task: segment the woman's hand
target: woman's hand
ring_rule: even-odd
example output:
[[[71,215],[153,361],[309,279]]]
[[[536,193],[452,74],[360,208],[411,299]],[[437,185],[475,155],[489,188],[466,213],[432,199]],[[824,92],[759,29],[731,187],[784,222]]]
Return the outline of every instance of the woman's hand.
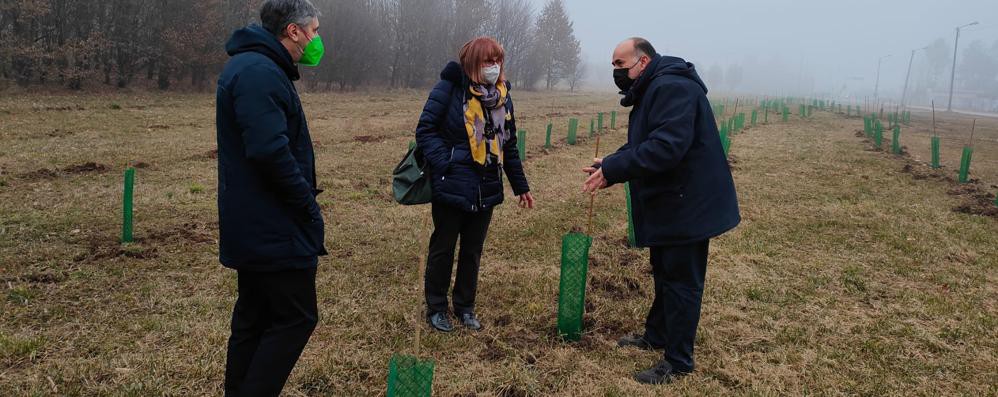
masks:
[[[518,196],[519,200],[519,207],[522,208],[533,209],[535,204],[534,198],[532,196],[530,192],[525,193],[525,194]]]

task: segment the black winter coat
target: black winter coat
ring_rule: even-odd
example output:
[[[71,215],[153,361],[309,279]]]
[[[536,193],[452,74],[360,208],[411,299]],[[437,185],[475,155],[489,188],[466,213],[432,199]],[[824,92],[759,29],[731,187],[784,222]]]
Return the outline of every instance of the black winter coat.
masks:
[[[494,163],[484,166],[475,162],[472,157],[465,122],[464,107],[469,91],[470,80],[458,63],[450,62],[441,73],[441,79],[432,90],[422,112],[416,131],[416,139],[418,147],[428,165],[432,184],[434,203],[452,206],[467,212],[476,212],[491,208],[503,202],[504,198],[502,179],[503,171],[509,180],[514,194],[518,196],[530,191],[517,148],[515,117],[505,123],[511,138],[502,146],[504,162],[501,167]],[[513,98],[507,97],[506,110],[509,115],[514,115]]]
[[[602,165],[604,176],[610,184],[630,182],[636,242],[642,247],[680,245],[697,242],[718,236],[738,225],[740,217],[734,183],[720,140],[716,122],[706,95],[707,89],[692,65],[679,58],[656,55],[625,97],[621,104],[634,106],[629,118],[628,143],[604,159]]]
[[[225,48],[231,57],[219,78],[217,89],[218,199],[220,239],[219,245],[220,261],[224,266],[240,270],[261,271],[276,271],[316,267],[318,256],[327,254],[324,245],[324,223],[315,197],[319,192],[316,187],[314,152],[305,116],[293,81],[299,79],[299,72],[290,55],[276,37],[259,26],[252,26],[235,31]]]

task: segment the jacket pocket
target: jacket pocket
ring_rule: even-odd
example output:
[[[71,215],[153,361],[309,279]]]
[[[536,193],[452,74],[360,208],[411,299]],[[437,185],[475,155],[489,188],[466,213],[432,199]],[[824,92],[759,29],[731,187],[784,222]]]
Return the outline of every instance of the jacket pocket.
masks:
[[[253,245],[247,247],[247,253],[254,253],[250,255],[246,255],[247,259],[253,260],[266,259],[281,259],[290,256],[295,250],[292,236],[289,234],[265,233],[259,233],[256,238]]]
[[[324,246],[324,221],[315,221],[313,222],[306,222],[299,225],[301,231],[294,240],[295,244],[302,255],[298,256],[322,255],[326,254]]]

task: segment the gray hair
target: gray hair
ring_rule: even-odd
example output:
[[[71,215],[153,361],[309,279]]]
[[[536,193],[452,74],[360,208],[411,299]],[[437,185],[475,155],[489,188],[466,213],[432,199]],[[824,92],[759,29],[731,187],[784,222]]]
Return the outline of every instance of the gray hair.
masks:
[[[282,37],[285,29],[288,25],[293,24],[301,26],[306,26],[310,24],[313,18],[318,18],[321,14],[317,7],[309,0],[266,0],[262,6],[260,12],[260,18],[262,26],[268,31],[278,37]]]

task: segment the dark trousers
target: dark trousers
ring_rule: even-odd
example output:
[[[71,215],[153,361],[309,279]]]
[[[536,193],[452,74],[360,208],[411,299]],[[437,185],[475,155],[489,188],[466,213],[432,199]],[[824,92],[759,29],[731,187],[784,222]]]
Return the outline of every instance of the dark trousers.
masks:
[[[275,272],[260,272],[238,271],[238,297],[234,307],[228,348],[224,388],[226,396],[275,396],[279,395],[318,321],[318,314],[315,285],[316,268]]]
[[[460,239],[457,269],[453,290],[453,308],[456,315],[474,311],[481,255],[492,216],[492,209],[478,212],[467,212],[451,206],[432,204],[432,213],[434,228],[430,241],[424,284],[424,290],[427,307],[427,315],[448,310],[448,301],[447,296],[454,264],[455,247]]]
[[[645,339],[653,345],[665,347],[665,359],[672,365],[675,372],[682,373],[692,372],[694,368],[693,354],[695,337],[700,316],[705,274],[708,256],[709,240],[682,246],[654,247],[650,249],[650,260],[654,274],[655,297],[646,320]]]

